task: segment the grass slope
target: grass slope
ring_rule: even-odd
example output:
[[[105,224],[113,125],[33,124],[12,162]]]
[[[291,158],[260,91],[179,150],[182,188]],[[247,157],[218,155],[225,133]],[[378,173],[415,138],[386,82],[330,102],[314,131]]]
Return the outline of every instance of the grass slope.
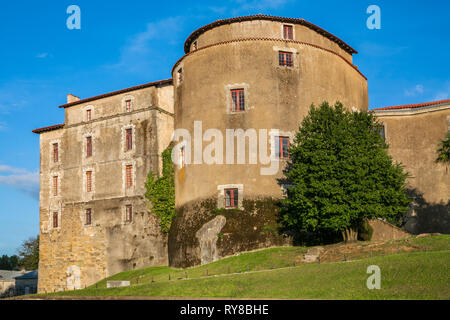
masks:
[[[275,248],[243,254],[225,259],[206,265],[182,270],[165,267],[155,267],[119,273],[83,290],[54,293],[58,295],[91,296],[155,296],[178,297],[224,297],[247,298],[328,299],[450,299],[450,253],[449,249],[450,235],[391,241],[382,246],[387,254],[402,245],[403,248],[428,251],[403,251],[398,254],[383,256],[383,252],[377,251],[378,256],[347,262],[292,265],[309,248],[301,247],[289,247]],[[368,265],[378,265],[381,270],[381,290],[368,290],[365,282],[369,276],[366,272]],[[133,285],[129,287],[106,289],[106,280],[130,280]],[[188,272],[188,280],[175,280],[186,276]],[[243,272],[236,274],[227,274],[230,272]],[[206,278],[206,269],[210,275]]]

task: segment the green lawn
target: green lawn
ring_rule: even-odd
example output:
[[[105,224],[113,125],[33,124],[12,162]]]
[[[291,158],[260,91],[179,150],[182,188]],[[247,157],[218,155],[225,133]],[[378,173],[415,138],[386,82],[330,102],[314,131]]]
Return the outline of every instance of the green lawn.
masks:
[[[93,296],[148,296],[181,297],[207,297],[309,299],[450,299],[450,235],[391,241],[385,245],[387,254],[399,245],[405,245],[420,250],[343,262],[303,264],[292,263],[308,250],[304,247],[289,247],[275,248],[248,253],[228,258],[206,265],[182,270],[165,267],[155,267],[119,273],[83,290],[54,293],[58,295]],[[369,276],[366,272],[368,265],[378,265],[381,270],[381,290],[368,290],[365,282]],[[131,280],[132,286],[128,287],[105,289],[106,280]],[[188,279],[184,279],[187,271]]]

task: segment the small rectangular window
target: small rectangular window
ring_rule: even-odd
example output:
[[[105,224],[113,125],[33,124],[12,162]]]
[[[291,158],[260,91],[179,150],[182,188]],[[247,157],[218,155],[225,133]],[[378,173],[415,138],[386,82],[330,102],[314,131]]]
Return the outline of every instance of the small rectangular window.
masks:
[[[87,192],[91,192],[92,190],[92,171],[86,171],[86,190]]]
[[[125,221],[127,222],[131,222],[132,220],[132,206],[130,205],[126,205],[126,212]]]
[[[276,137],[275,145],[276,157],[282,159],[288,159],[289,157],[288,151],[289,147],[289,137],[283,137],[279,136],[281,137]]]
[[[126,168],[126,186],[128,187],[132,187],[133,185],[132,172],[133,166],[131,165],[127,165]]]
[[[92,137],[86,137],[86,157],[88,157],[92,156]]]
[[[87,109],[89,110],[86,110],[86,121],[91,121],[91,109]]]
[[[132,150],[133,146],[132,135],[132,129],[130,128],[131,129],[126,129],[126,150]]]
[[[58,162],[58,143],[54,143],[53,146],[53,161],[54,163]]]
[[[184,146],[180,148],[180,168],[183,168],[185,164],[185,148]]]
[[[289,25],[284,25],[283,28],[283,38],[287,40],[293,40],[293,26]]]
[[[241,111],[245,111],[245,100],[244,89],[235,89],[231,90],[231,111],[234,112]]]
[[[58,228],[58,212],[53,212],[53,228]]]
[[[85,222],[86,225],[91,225],[92,221],[91,210],[90,208],[88,209],[86,209]]]
[[[194,41],[193,44],[193,50],[197,50],[198,49],[198,45],[197,41]]]
[[[182,68],[180,68],[177,73],[178,83],[181,83],[183,80],[183,72]]]
[[[234,208],[238,207],[238,190],[237,188],[234,188],[230,189],[225,189],[225,207],[228,208]]]
[[[126,112],[130,112],[132,111],[132,107],[131,100],[126,100],[125,102]]]
[[[374,127],[374,131],[380,135],[385,142],[385,129],[384,125],[378,125]]]
[[[279,51],[279,65],[281,66],[285,66],[292,67],[293,65],[293,56],[292,52],[287,52]]]
[[[53,176],[53,196],[57,196],[58,194],[58,176]]]

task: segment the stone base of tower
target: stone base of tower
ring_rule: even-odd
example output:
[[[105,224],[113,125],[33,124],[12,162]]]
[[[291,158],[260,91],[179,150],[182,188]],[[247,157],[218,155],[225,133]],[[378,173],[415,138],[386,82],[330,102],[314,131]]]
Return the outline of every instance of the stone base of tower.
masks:
[[[209,198],[202,201],[196,201],[177,208],[177,214],[173,221],[169,234],[168,246],[169,266],[182,268],[209,263],[237,253],[276,246],[292,245],[293,241],[289,235],[278,233],[278,211],[277,200],[272,198],[244,199],[241,209],[217,209],[217,198]]]

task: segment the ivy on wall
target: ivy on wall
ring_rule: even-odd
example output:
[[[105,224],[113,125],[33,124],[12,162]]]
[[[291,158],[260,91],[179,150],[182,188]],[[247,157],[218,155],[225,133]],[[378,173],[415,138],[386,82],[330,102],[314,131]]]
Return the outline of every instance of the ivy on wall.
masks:
[[[162,176],[157,177],[150,171],[147,177],[147,180],[145,184],[146,190],[145,196],[151,203],[151,210],[160,220],[160,228],[164,233],[168,233],[174,216],[175,216],[175,198],[174,175],[174,169],[171,157],[172,149],[172,145],[162,152]]]

